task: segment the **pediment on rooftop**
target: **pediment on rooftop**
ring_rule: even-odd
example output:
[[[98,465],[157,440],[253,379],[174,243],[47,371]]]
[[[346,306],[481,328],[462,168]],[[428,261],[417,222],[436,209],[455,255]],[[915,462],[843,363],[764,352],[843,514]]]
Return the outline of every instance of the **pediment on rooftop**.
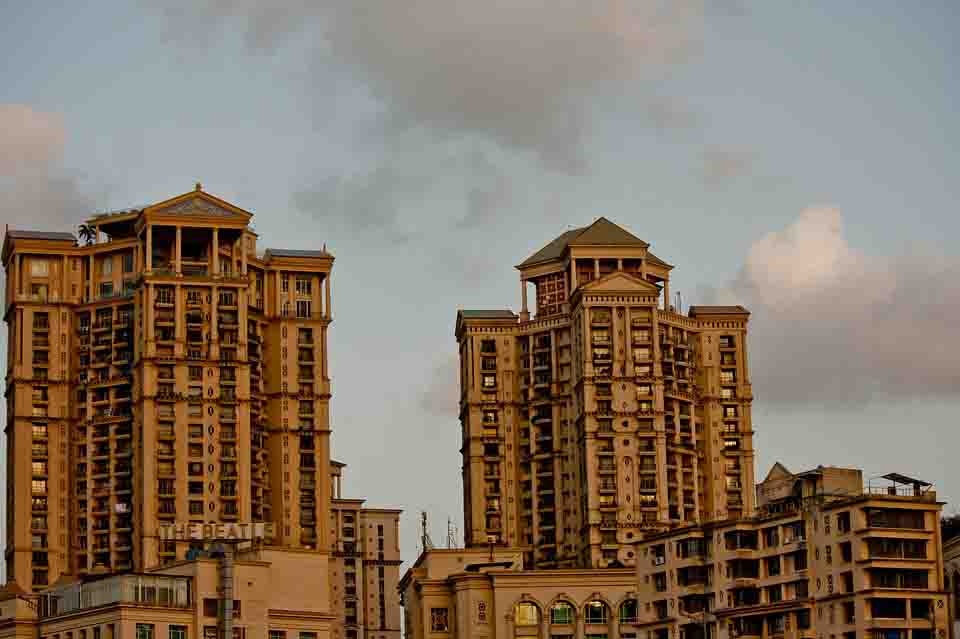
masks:
[[[253,215],[249,212],[201,190],[195,190],[145,208],[145,212],[152,216],[215,219],[226,222],[232,221],[246,224]]]
[[[623,272],[617,271],[604,276],[597,280],[592,281],[578,287],[585,292],[595,293],[604,292],[614,292],[641,293],[651,295],[659,295],[660,291],[659,287],[638,277]]]

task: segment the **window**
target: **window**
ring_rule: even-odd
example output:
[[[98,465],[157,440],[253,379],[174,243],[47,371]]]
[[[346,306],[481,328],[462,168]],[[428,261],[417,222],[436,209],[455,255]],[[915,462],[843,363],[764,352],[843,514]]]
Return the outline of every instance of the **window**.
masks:
[[[520,602],[515,607],[515,626],[537,626],[539,623],[539,610],[537,606],[530,602]]]
[[[43,259],[35,258],[31,260],[31,276],[38,277],[45,277],[49,274],[48,267],[48,262]]]
[[[203,612],[204,616],[209,617],[218,617],[218,600],[214,598],[203,598]]]
[[[269,639],[286,639],[286,631],[282,630],[278,630],[271,629],[269,632]]]
[[[301,631],[299,634],[299,639],[316,639],[318,635],[314,632],[309,632]]]
[[[187,639],[187,627],[183,625],[170,625],[168,628],[168,639]]]
[[[311,312],[311,302],[307,300],[297,300],[296,305],[297,317],[302,318],[310,318],[312,313]]]
[[[112,256],[108,256],[103,259],[101,266],[101,276],[107,276],[112,275],[112,271],[113,261]]]
[[[575,608],[569,603],[564,601],[560,601],[553,604],[550,611],[551,623],[559,625],[571,625],[575,623],[574,619],[575,615]]]
[[[839,533],[845,533],[850,531],[851,527],[850,512],[848,511],[837,514],[837,529]]]
[[[608,623],[608,606],[602,601],[598,600],[594,600],[587,603],[584,610],[585,623],[590,624],[604,624]]]
[[[492,374],[483,374],[482,377],[482,389],[496,389],[496,376]]]
[[[638,619],[638,604],[636,599],[627,599],[620,605],[619,614],[619,622],[622,624],[630,624],[637,623]]]
[[[147,624],[137,623],[136,626],[136,639],[154,639],[154,624]]]
[[[289,290],[289,274],[282,274],[281,279],[281,291],[286,294]]]
[[[133,272],[134,268],[134,257],[132,253],[127,253],[122,255],[122,267],[123,273],[129,273]]]
[[[449,632],[448,614],[448,608],[431,608],[431,632]]]
[[[312,278],[308,276],[297,275],[295,282],[295,290],[298,295],[310,295],[312,292]]]

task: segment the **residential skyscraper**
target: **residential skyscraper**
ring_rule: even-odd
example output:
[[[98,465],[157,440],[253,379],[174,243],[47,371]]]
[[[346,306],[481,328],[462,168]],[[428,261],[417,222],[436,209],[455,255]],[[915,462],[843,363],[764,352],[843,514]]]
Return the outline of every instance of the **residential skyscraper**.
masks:
[[[198,183],[195,190],[147,207],[94,216],[82,230],[80,245],[71,234],[8,230],[1,253],[6,273],[5,319],[8,325],[7,397],[7,577],[24,588],[43,589],[63,575],[148,569],[183,558],[188,546],[158,539],[158,527],[165,522],[274,522],[273,546],[328,552],[331,542],[330,438],[327,333],[332,319],[330,279],[334,258],[324,250],[269,250],[259,254],[249,212],[204,192]]]
[[[460,310],[455,332],[459,344],[465,532],[467,546],[497,545],[524,549],[524,564],[532,568],[593,568],[635,565],[633,545],[647,533],[718,519],[738,518],[753,511],[754,464],[751,413],[752,395],[747,356],[748,312],[741,306],[692,306],[685,315],[671,303],[669,284],[672,266],[652,253],[649,244],[603,217],[586,227],[566,231],[520,264],[522,310]],[[526,301],[529,283],[535,287],[535,308],[531,314]]]

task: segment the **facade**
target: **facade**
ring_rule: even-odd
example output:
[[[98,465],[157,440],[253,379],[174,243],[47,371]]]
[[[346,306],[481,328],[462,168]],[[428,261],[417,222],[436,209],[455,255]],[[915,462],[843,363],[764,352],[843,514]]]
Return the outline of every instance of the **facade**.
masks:
[[[533,638],[636,637],[636,573],[628,568],[523,570],[523,551],[493,547],[489,549],[435,549],[424,553],[405,575],[400,585],[405,611],[405,639],[465,639]]]
[[[184,639],[216,639],[223,634],[218,632],[221,564],[217,560],[198,559],[189,561],[177,561],[147,573],[133,573],[97,578],[55,587],[35,596],[9,584],[0,601],[0,636],[4,639]],[[326,556],[311,551],[262,549],[241,551],[233,567],[236,585],[232,603],[234,639],[324,639],[329,637],[333,618],[327,604],[330,600]]]
[[[597,568],[635,565],[634,544],[646,534],[706,521],[735,518],[752,513],[754,472],[751,412],[752,393],[747,358],[747,312],[743,307],[695,306],[683,315],[670,304],[669,281],[673,267],[653,254],[648,244],[602,217],[589,226],[564,233],[519,265],[522,300],[519,316],[508,310],[460,310],[455,332],[459,347],[465,532],[467,547],[497,546],[523,549],[526,568]],[[536,309],[528,311],[527,289],[534,284]]]
[[[944,565],[947,589],[950,594],[950,616],[952,620],[952,639],[960,638],[960,620],[958,616],[960,612],[960,536],[956,536],[943,543]]]
[[[928,484],[891,474],[892,486],[862,488],[860,471],[821,467],[795,476],[778,463],[758,489],[758,510],[755,516],[682,528],[650,537],[638,543],[638,591],[641,602],[639,622],[652,639],[683,639],[757,637],[860,639],[927,639],[946,636],[949,626],[939,526],[941,505]]]
[[[333,496],[331,511],[331,543],[330,576],[332,605],[335,617],[331,633],[332,639],[400,639],[401,627],[398,587],[400,566],[399,525],[400,509],[364,508],[364,499],[344,499],[341,494],[342,477],[345,464],[331,461]]]
[[[7,576],[26,589],[43,589],[65,574],[83,575],[93,571],[142,571],[183,557],[186,548],[158,540],[158,526],[167,522],[276,522],[276,545],[309,549],[327,549],[330,502],[327,331],[332,319],[330,278],[334,257],[325,251],[257,250],[250,213],[200,190],[196,190],[144,208],[97,216],[88,221],[89,241],[79,246],[70,234],[10,230],[4,240],[2,258],[6,273],[5,319],[8,325],[7,399]]]

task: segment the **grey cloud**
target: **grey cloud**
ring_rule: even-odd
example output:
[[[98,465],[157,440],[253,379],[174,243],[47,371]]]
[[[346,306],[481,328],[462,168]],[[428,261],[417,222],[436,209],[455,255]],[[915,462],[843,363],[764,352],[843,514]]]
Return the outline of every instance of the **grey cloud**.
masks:
[[[753,382],[759,400],[784,404],[864,404],[872,400],[889,401],[921,397],[956,398],[960,393],[960,345],[955,338],[955,319],[960,312],[960,260],[952,256],[939,256],[927,246],[895,257],[871,257],[850,246],[842,234],[842,215],[834,208],[810,208],[784,230],[769,234],[753,243],[741,274],[726,289],[714,292],[715,301],[743,303],[752,311],[750,352]]]
[[[233,22],[241,25],[248,42],[258,49],[281,45],[307,31],[324,35],[315,60],[320,69],[338,63],[352,70],[367,86],[372,96],[386,104],[391,124],[400,130],[423,126],[441,132],[477,134],[510,148],[533,152],[546,166],[572,172],[582,168],[581,146],[593,101],[629,93],[662,65],[684,60],[699,40],[704,11],[701,0],[603,0],[595,3],[578,0],[410,0],[401,3],[390,0],[319,0],[313,3],[300,0],[210,0],[188,3],[183,0],[149,0],[160,6],[176,24]]]
[[[716,147],[706,148],[703,154],[703,179],[708,186],[719,186],[730,182],[746,175],[752,170],[753,159],[750,153],[744,150]]]

